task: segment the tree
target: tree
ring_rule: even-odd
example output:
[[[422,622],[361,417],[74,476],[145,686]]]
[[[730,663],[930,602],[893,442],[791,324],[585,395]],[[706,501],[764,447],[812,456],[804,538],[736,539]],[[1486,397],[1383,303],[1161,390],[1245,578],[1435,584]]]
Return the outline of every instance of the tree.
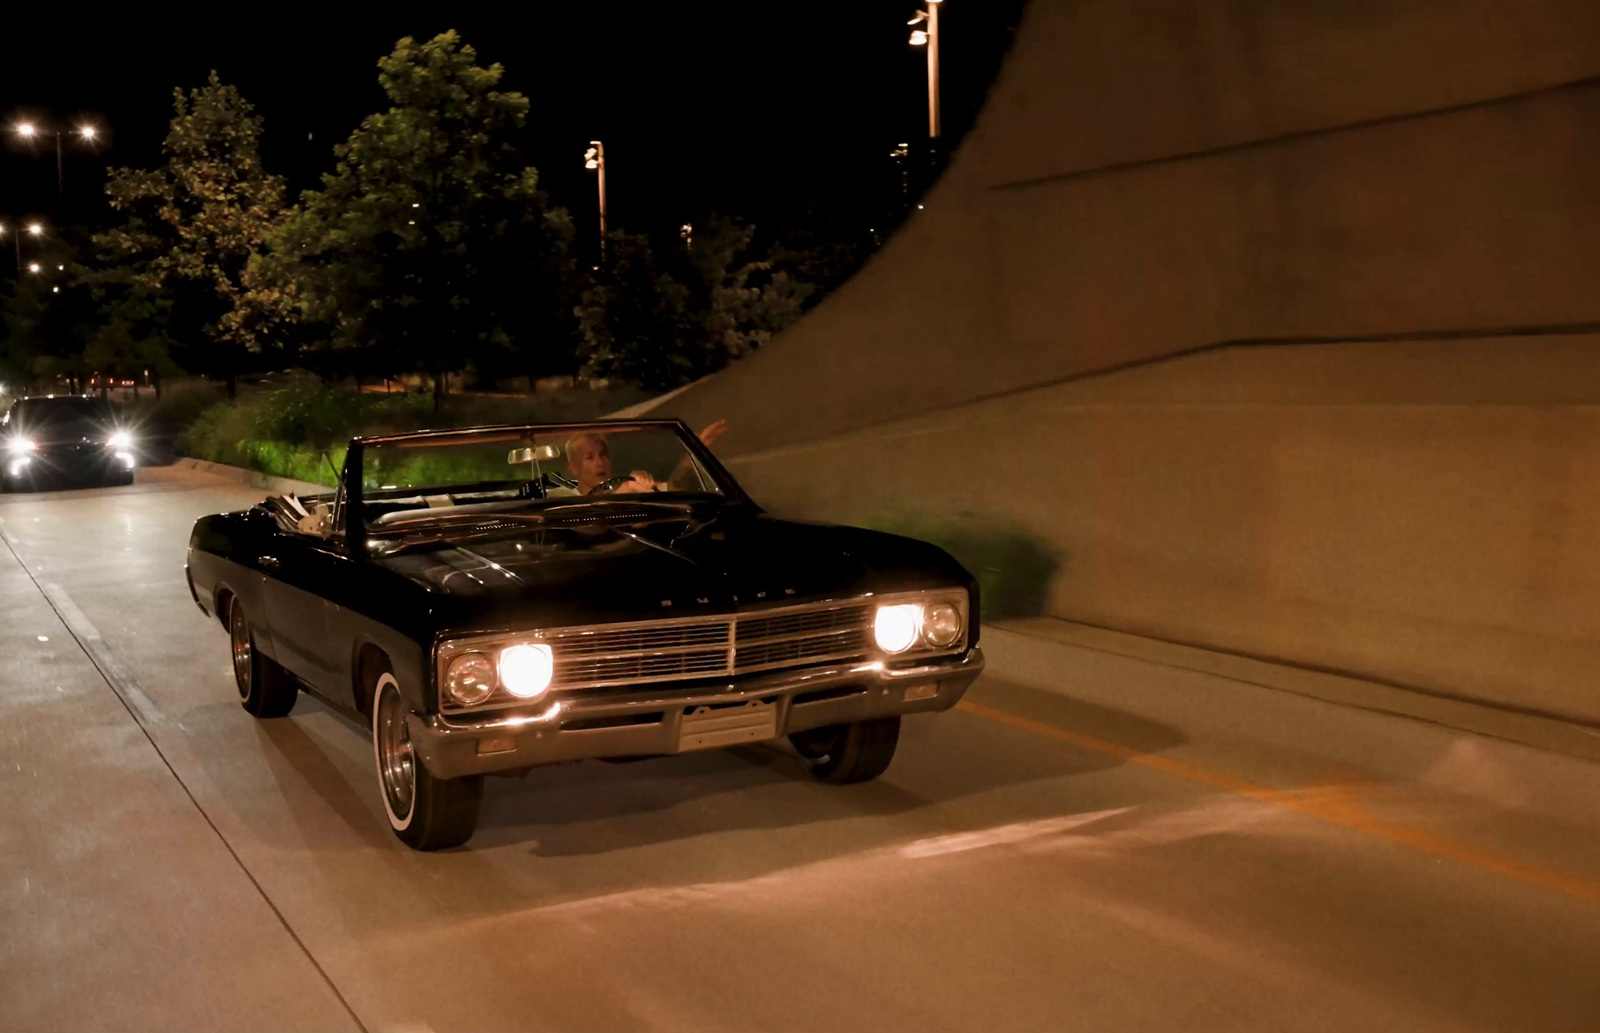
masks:
[[[578,310],[586,369],[592,374],[626,380],[652,390],[667,390],[715,371],[762,345],[797,319],[813,287],[776,268],[770,260],[753,258],[754,226],[714,215],[692,232],[661,244],[659,260],[648,238],[624,233],[608,234],[607,260],[598,271]]]
[[[47,238],[31,257],[39,268],[37,272],[30,270],[14,280],[7,306],[7,332],[3,350],[8,382],[52,385],[64,379],[71,390],[79,390],[90,371],[83,354],[83,342],[93,333],[97,312],[91,293],[82,283],[82,268],[77,264],[73,247],[61,238]]]
[[[691,280],[697,295],[703,299],[701,320],[707,354],[704,373],[713,371],[767,343],[773,335],[795,322],[814,287],[794,280],[788,272],[776,270],[771,260],[751,258],[755,227],[714,215],[687,240],[687,259],[695,274]]]
[[[689,290],[675,278],[658,270],[649,238],[615,230],[607,235],[606,260],[596,272],[591,285],[583,294],[578,316],[584,343],[585,369],[592,374],[626,380],[652,390],[665,390],[693,379],[700,364],[696,360],[704,350],[689,314]]]
[[[135,396],[140,378],[147,375],[159,398],[163,379],[178,370],[170,358],[171,344],[165,333],[166,319],[169,307],[154,291],[134,281],[118,278],[122,270],[112,270],[110,274],[91,273],[84,276],[98,304],[100,321],[83,347],[84,364],[92,371],[135,380]]]
[[[442,405],[448,374],[472,365],[486,371],[519,361],[536,368],[572,361],[571,222],[565,210],[551,205],[515,144],[531,107],[524,95],[498,90],[502,66],[479,67],[474,50],[449,31],[421,45],[406,37],[379,64],[379,81],[392,106],[367,118],[336,151],[337,165],[318,191],[310,191],[249,273],[253,294],[268,312],[292,308],[320,339],[313,354],[324,370],[354,369],[371,373],[424,372],[434,376],[436,406]]]
[[[95,237],[106,264],[122,270],[112,278],[155,292],[164,305],[167,333],[186,368],[223,379],[231,396],[249,355],[273,343],[256,332],[262,321],[251,317],[243,278],[252,255],[277,228],[285,216],[283,180],[264,171],[258,151],[264,121],[234,87],[223,84],[213,70],[205,86],[188,91],[174,90],[174,113],[164,145],[165,165],[152,170],[114,169],[106,185],[112,207],[124,215],[123,224]]]

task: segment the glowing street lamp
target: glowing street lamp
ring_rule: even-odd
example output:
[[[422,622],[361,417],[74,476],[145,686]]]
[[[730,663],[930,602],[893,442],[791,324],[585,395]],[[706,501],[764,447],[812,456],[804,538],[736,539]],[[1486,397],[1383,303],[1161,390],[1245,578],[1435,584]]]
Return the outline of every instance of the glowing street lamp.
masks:
[[[18,225],[14,232],[6,223],[0,223],[0,238],[10,232],[13,240],[17,273],[20,277],[23,269],[20,250],[21,240],[24,232],[35,238],[41,237],[45,230],[41,223],[35,221],[24,225]],[[37,271],[36,267],[33,271]]]
[[[606,252],[606,211],[607,203],[605,155],[603,143],[598,140],[591,140],[584,156],[586,169],[597,172],[599,205],[600,254],[603,262]]]
[[[63,131],[57,130],[45,129],[30,121],[23,121],[15,126],[16,133],[25,140],[31,141],[40,136],[54,136],[58,174],[58,196],[64,193],[64,174],[62,144]],[[73,132],[84,141],[91,144],[98,139],[98,129],[90,124],[82,124]]]
[[[913,26],[926,24],[926,28],[915,28],[910,35],[909,43],[914,46],[923,46],[927,47],[928,65],[929,112],[929,138],[938,138],[941,134],[939,99],[939,5],[943,0],[927,0],[926,9],[917,12],[907,24]]]

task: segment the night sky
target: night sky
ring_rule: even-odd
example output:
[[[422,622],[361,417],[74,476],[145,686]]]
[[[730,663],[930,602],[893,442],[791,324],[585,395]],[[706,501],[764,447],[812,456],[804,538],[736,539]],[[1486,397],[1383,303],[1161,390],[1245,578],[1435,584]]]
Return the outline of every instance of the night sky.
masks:
[[[147,4],[119,9],[62,5],[7,13],[7,50],[0,66],[0,112],[8,137],[0,155],[0,218],[39,214],[55,223],[102,221],[105,166],[156,164],[174,87],[200,85],[213,67],[265,115],[264,161],[297,192],[333,166],[331,148],[384,102],[374,64],[403,35],[425,38],[454,27],[486,63],[499,61],[507,68],[502,87],[523,92],[533,101],[524,146],[554,199],[572,209],[582,233],[593,234],[594,181],[581,165],[585,145],[595,136],[606,141],[612,227],[657,231],[715,210],[762,223],[794,224],[821,219],[868,219],[896,174],[887,153],[897,142],[926,136],[925,56],[906,42],[914,0],[733,4],[678,2],[507,5],[449,4],[371,6],[358,18],[333,6],[220,5],[199,9]],[[1022,0],[945,0],[941,20],[946,139],[953,140],[970,125],[1013,34]],[[23,117],[65,127],[90,118],[107,136],[97,154],[69,141],[66,156],[66,204],[57,201],[53,144],[22,145],[9,128]]]

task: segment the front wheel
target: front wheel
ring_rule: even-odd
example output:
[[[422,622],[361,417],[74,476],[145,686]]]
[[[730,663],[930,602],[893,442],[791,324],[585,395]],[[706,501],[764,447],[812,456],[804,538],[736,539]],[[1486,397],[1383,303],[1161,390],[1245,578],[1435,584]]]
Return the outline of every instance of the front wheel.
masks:
[[[428,851],[460,846],[469,840],[475,831],[482,791],[482,776],[453,779],[436,779],[418,759],[409,738],[407,711],[394,675],[386,670],[377,679],[372,704],[372,737],[379,785],[387,818],[398,839],[415,849]]]
[[[891,763],[897,746],[901,722],[899,715],[848,724],[829,726],[792,734],[789,738],[807,771],[818,780],[835,784],[847,784],[872,780],[882,774]]]
[[[278,664],[260,653],[255,644],[253,633],[245,608],[236,596],[229,603],[228,614],[233,667],[241,704],[246,711],[259,718],[285,717],[292,709],[298,696],[298,687],[293,680]]]

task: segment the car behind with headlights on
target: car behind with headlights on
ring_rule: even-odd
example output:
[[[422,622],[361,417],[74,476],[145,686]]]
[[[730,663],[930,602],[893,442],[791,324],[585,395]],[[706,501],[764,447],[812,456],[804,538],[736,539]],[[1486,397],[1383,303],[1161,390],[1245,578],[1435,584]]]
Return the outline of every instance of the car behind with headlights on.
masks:
[[[133,434],[119,423],[114,407],[107,401],[82,395],[53,395],[17,398],[0,420],[0,441],[4,450],[0,458],[0,490],[13,491],[86,484],[107,485],[131,485],[137,463]]]
[[[337,491],[310,497],[272,496],[247,511],[204,517],[194,526],[187,569],[195,602],[229,631],[236,688],[244,709],[261,718],[286,715],[303,689],[363,724],[371,738],[375,780],[389,824],[400,839],[418,850],[458,846],[473,834],[484,775],[519,775],[538,765],[592,758],[638,758],[762,742],[787,742],[813,777],[836,784],[874,779],[891,764],[903,715],[952,708],[981,670],[976,582],[950,555],[925,542],[873,531],[775,520],[749,499],[704,445],[678,421],[653,420],[433,431],[351,440]]]

